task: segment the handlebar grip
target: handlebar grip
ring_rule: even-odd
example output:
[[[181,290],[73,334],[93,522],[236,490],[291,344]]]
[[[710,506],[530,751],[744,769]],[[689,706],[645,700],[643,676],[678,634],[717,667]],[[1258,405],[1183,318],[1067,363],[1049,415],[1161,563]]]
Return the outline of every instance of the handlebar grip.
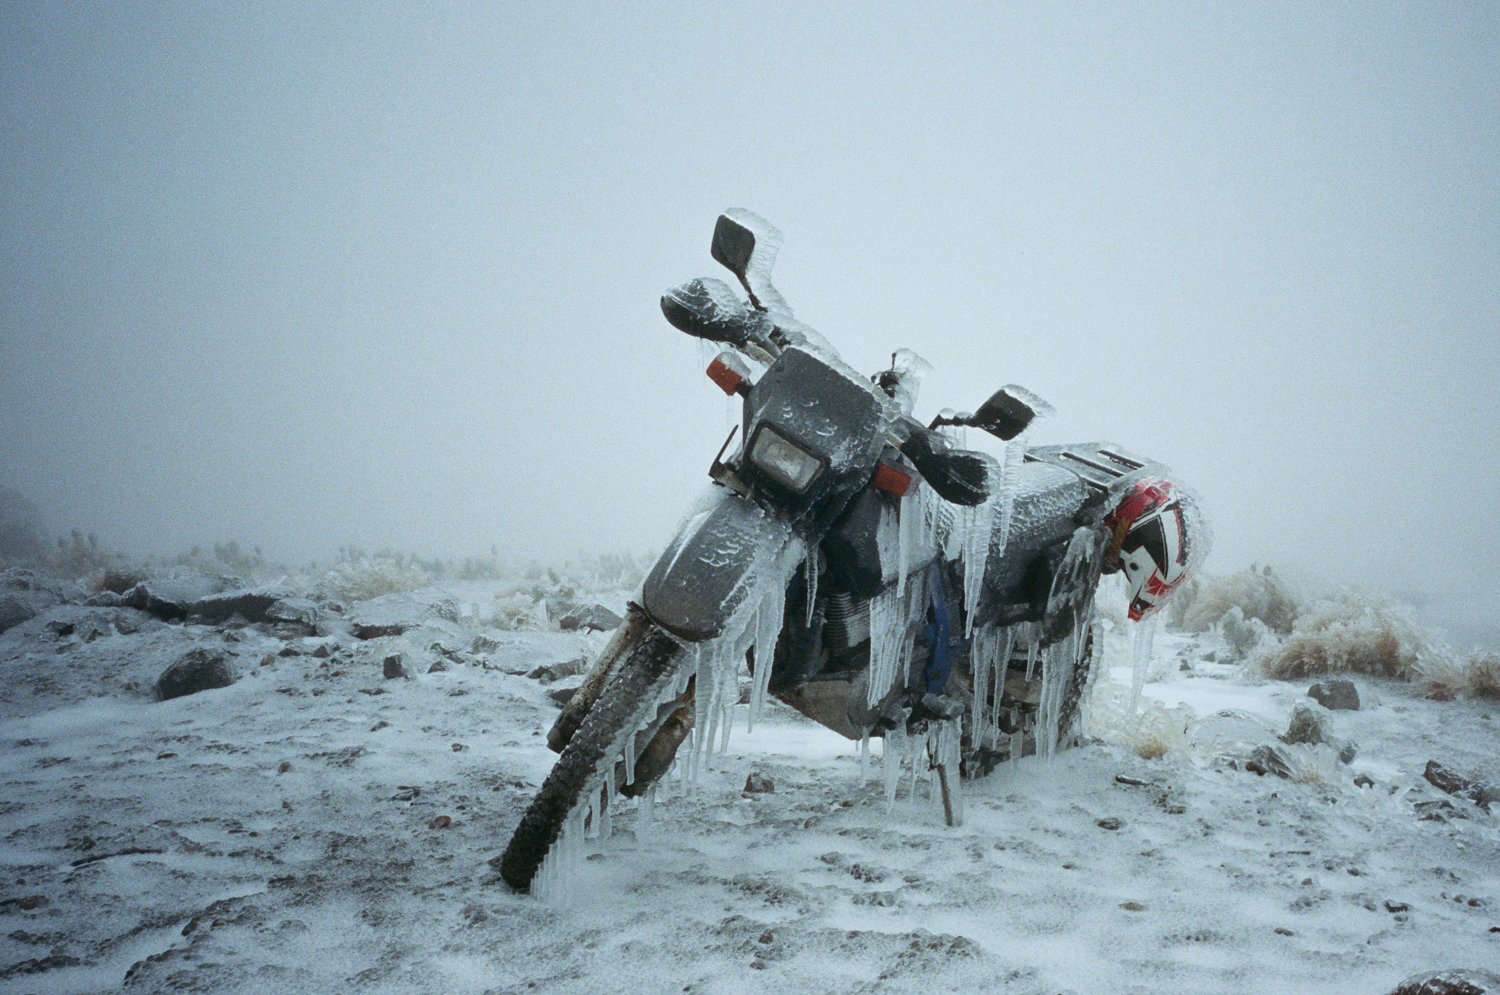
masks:
[[[993,459],[980,452],[955,449],[945,437],[918,425],[914,425],[909,435],[900,448],[935,492],[946,501],[963,506],[974,506],[983,503],[990,495],[990,482],[992,478]]]
[[[730,288],[720,280],[699,278],[685,283],[668,291],[661,299],[661,309],[668,322],[680,330],[696,337],[724,343],[740,348],[761,341],[769,330],[770,320],[764,313],[752,310],[741,302]]]

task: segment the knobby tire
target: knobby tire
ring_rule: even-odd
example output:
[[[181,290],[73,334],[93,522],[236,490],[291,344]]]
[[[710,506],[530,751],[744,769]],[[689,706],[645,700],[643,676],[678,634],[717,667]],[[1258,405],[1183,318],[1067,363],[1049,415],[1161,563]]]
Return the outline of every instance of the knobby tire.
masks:
[[[662,631],[653,627],[648,636],[634,649],[583,720],[526,811],[498,862],[501,878],[516,890],[527,891],[570,815],[587,800],[587,792],[600,790],[607,774],[611,775],[623,738],[628,748],[633,748],[628,735],[649,719],[659,695],[676,673],[681,658],[681,647]]]

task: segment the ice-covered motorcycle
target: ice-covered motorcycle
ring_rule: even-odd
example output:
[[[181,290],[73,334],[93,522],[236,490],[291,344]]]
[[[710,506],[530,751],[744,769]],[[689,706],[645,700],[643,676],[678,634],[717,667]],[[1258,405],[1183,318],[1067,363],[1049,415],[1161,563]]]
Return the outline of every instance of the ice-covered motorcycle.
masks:
[[[702,753],[728,732],[729,708],[738,701],[742,661],[749,667],[751,723],[769,694],[854,741],[885,736],[886,747],[924,755],[937,776],[949,823],[959,820],[956,778],[986,773],[1001,760],[1066,745],[1075,732],[1079,706],[1099,645],[1093,595],[1102,572],[1150,555],[1169,568],[1188,562],[1180,530],[1154,549],[1120,552],[1125,529],[1113,512],[1164,480],[1163,468],[1107,444],[1027,447],[1027,428],[1046,405],[1019,386],[1001,388],[972,414],[945,414],[924,425],[911,415],[922,361],[899,351],[888,369],[869,379],[844,364],[827,341],[796,319],[769,279],[780,233],[749,211],[728,211],[717,220],[710,254],[737,277],[749,304],[720,280],[696,279],[663,295],[662,311],[675,328],[728,347],[707,368],[713,382],[744,401],[741,443],[728,459],[733,431],[709,470],[713,484],[649,573],[626,619],[548,735],[560,756],[496,863],[505,882],[525,891],[590,830],[607,829],[619,797],[648,794],[686,742],[694,776]],[[958,445],[967,430],[987,432],[1006,443],[1000,460]]]

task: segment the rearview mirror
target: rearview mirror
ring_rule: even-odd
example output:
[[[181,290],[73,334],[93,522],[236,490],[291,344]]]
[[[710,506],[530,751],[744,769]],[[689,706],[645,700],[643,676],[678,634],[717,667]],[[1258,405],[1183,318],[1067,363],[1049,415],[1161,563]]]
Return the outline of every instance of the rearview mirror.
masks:
[[[1022,433],[1037,416],[1053,413],[1051,406],[1030,391],[1016,385],[1008,385],[995,392],[975,413],[941,417],[933,421],[931,427],[935,428],[945,424],[976,427],[1004,441],[1010,441]]]
[[[715,260],[733,272],[748,295],[752,306],[758,311],[776,311],[786,317],[791,315],[786,303],[771,284],[771,272],[782,241],[782,232],[759,215],[741,208],[730,208],[718,217],[711,246],[711,254]]]
[[[749,228],[725,214],[721,214],[717,219],[711,247],[711,255],[715,260],[735,274],[742,284],[746,284],[751,260],[755,249],[756,241],[755,233]]]

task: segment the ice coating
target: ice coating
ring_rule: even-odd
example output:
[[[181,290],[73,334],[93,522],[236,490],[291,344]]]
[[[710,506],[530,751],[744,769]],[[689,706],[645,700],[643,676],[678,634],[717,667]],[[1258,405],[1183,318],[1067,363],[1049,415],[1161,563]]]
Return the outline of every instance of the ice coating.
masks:
[[[912,414],[922,381],[932,372],[933,368],[931,364],[915,352],[907,348],[900,348],[893,354],[891,370],[896,376],[894,399],[903,414],[908,415]]]
[[[836,358],[837,352],[830,342],[814,329],[795,318],[792,308],[771,282],[771,272],[783,241],[783,233],[768,221],[756,213],[743,208],[730,208],[722,213],[755,234],[755,246],[746,275],[746,282],[755,299],[777,327],[793,341],[802,343],[820,353]]]
[[[767,647],[753,673],[750,720],[753,726],[764,704],[774,646],[783,621],[786,583],[807,557],[806,546],[794,538],[781,549],[760,549],[755,566],[742,586],[746,590],[721,637],[681,647],[682,662],[642,713],[642,723],[634,728],[622,729],[591,776],[542,865],[532,891],[556,899],[564,896],[582,856],[583,839],[593,836],[607,837],[612,829],[612,811],[619,799],[615,777],[616,764],[623,766],[626,783],[633,782],[635,738],[648,729],[664,706],[684,698],[690,680],[694,682],[694,727],[690,740],[686,778],[690,785],[696,784],[699,773],[712,754],[728,748],[731,710],[739,698],[738,679],[747,653],[756,646]]]
[[[781,313],[791,317],[791,310],[786,301],[774,287],[771,281],[771,272],[784,239],[782,232],[759,214],[744,208],[729,208],[722,214],[755,234],[755,246],[745,278],[751,291],[764,309],[775,318]]]
[[[903,724],[887,732],[883,740],[882,771],[883,788],[888,809],[894,807],[903,780],[908,781],[907,796],[912,805],[917,805],[920,796],[919,785],[925,784],[927,797],[939,818],[945,818],[939,771],[940,766],[946,770],[950,786],[949,801],[953,809],[953,825],[962,823],[962,793],[959,789],[959,771],[962,731],[960,719],[931,721],[915,732],[909,732]]]
[[[745,413],[750,423],[771,423],[791,436],[821,450],[838,467],[871,462],[900,414],[894,401],[854,370],[834,357],[808,347],[790,346],[755,386]]]

